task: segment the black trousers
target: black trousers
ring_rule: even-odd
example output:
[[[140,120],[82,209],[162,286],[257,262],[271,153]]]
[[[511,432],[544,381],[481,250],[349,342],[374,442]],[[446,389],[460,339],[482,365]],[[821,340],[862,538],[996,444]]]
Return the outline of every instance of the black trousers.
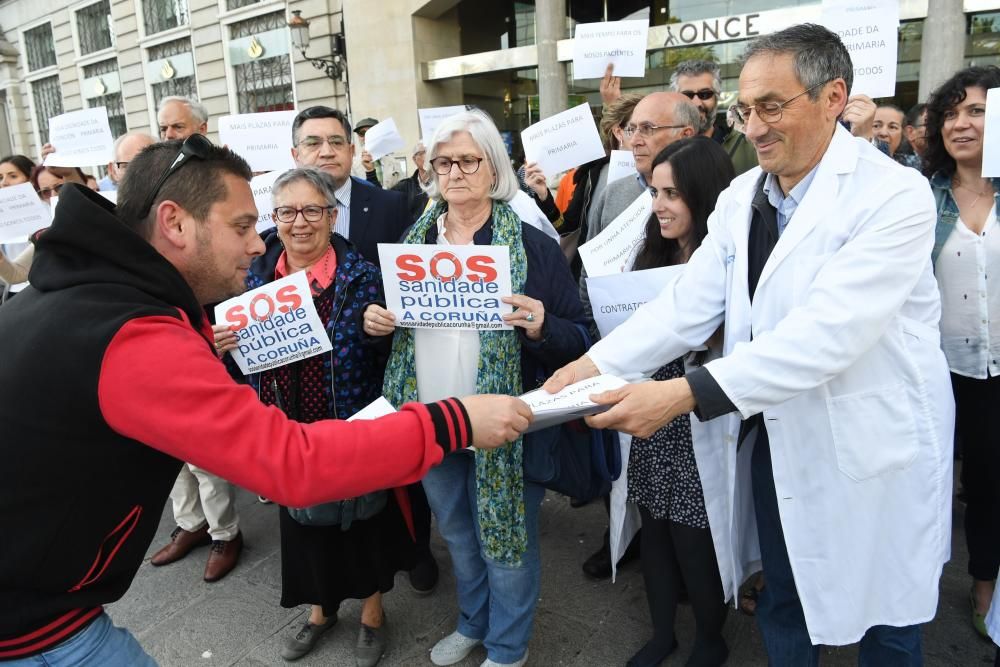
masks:
[[[642,523],[641,564],[655,638],[670,642],[673,638],[677,604],[680,590],[685,587],[696,619],[696,635],[690,665],[719,665],[728,651],[722,633],[727,611],[715,552],[710,530],[694,528],[667,520],[654,519],[646,509],[639,506]]]
[[[431,512],[422,483],[418,482],[407,487],[411,505],[417,551],[416,555],[418,562],[431,556],[430,544],[431,522]]]
[[[961,477],[966,499],[964,525],[970,557],[968,571],[975,580],[989,581],[996,579],[1000,563],[1000,462],[1000,437],[996,430],[996,410],[1000,402],[1000,376],[982,380],[951,374],[956,406],[956,432],[962,443],[963,452]]]

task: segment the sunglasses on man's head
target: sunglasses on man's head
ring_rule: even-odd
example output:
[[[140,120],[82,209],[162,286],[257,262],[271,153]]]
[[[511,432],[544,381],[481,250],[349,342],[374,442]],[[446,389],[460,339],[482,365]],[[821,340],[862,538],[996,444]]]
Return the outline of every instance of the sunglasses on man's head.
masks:
[[[708,100],[714,98],[716,95],[715,91],[711,89],[703,89],[696,91],[689,91],[691,90],[680,91],[682,94],[693,100],[696,96],[701,100]]]
[[[207,138],[199,134],[194,134],[185,139],[177,156],[172,163],[164,172],[157,181],[153,189],[144,202],[139,215],[140,219],[145,218],[148,214],[156,197],[168,178],[192,158],[205,160],[213,146]]]

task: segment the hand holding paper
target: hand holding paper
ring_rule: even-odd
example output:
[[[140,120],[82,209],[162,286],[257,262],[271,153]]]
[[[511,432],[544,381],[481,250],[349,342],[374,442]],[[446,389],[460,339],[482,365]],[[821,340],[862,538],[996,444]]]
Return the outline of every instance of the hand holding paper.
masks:
[[[478,448],[491,449],[499,447],[513,441],[528,428],[533,419],[532,412],[525,402],[516,397],[485,394],[465,397],[460,399],[468,414],[472,427],[473,444]]]
[[[696,405],[690,386],[684,377],[670,380],[631,384],[590,397],[597,405],[612,406],[608,411],[585,418],[591,428],[618,430],[636,437],[647,438],[678,416],[693,411]]]
[[[625,380],[612,375],[598,375],[591,378],[571,384],[554,393],[550,393],[543,388],[526,393],[521,397],[534,413],[535,420],[527,432],[539,430],[601,411],[605,408],[591,400],[594,395],[621,388],[627,384]]]
[[[548,393],[553,394],[559,392],[569,385],[597,376],[601,373],[589,356],[583,355],[578,359],[557,370],[544,384],[542,388]]]

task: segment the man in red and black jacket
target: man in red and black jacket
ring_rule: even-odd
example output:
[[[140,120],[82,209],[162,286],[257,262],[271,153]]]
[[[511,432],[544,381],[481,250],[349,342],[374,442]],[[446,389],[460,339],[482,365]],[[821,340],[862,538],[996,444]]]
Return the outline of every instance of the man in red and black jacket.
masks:
[[[5,535],[0,553],[0,660],[16,660],[57,649],[85,648],[91,665],[153,664],[126,630],[111,627],[101,608],[125,594],[156,531],[163,507],[182,461],[193,463],[287,506],[302,507],[412,483],[450,452],[472,445],[496,448],[528,427],[530,410],[512,397],[482,396],[403,406],[398,413],[372,421],[297,423],[259,402],[253,389],[234,383],[217,357],[202,306],[241,293],[247,266],[264,248],[254,229],[257,213],[249,185],[250,169],[240,157],[198,136],[154,145],[135,158],[120,186],[118,210],[84,187],[66,186],[53,225],[38,241],[28,289],[0,310],[0,347],[6,351],[0,371],[0,521]]]

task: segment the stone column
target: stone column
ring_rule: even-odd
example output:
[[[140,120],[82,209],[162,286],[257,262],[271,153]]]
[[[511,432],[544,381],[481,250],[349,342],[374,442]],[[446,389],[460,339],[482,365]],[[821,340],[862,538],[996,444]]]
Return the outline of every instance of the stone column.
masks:
[[[963,67],[964,61],[966,19],[963,10],[963,0],[929,0],[927,17],[924,23],[921,52],[919,89],[918,96],[920,101],[926,101],[930,93],[957,71]]]
[[[536,40],[538,60],[538,86],[541,118],[546,118],[566,109],[568,93],[566,69],[565,64],[558,61],[557,54],[557,41],[566,38],[566,0],[538,0],[535,5],[536,15]]]

